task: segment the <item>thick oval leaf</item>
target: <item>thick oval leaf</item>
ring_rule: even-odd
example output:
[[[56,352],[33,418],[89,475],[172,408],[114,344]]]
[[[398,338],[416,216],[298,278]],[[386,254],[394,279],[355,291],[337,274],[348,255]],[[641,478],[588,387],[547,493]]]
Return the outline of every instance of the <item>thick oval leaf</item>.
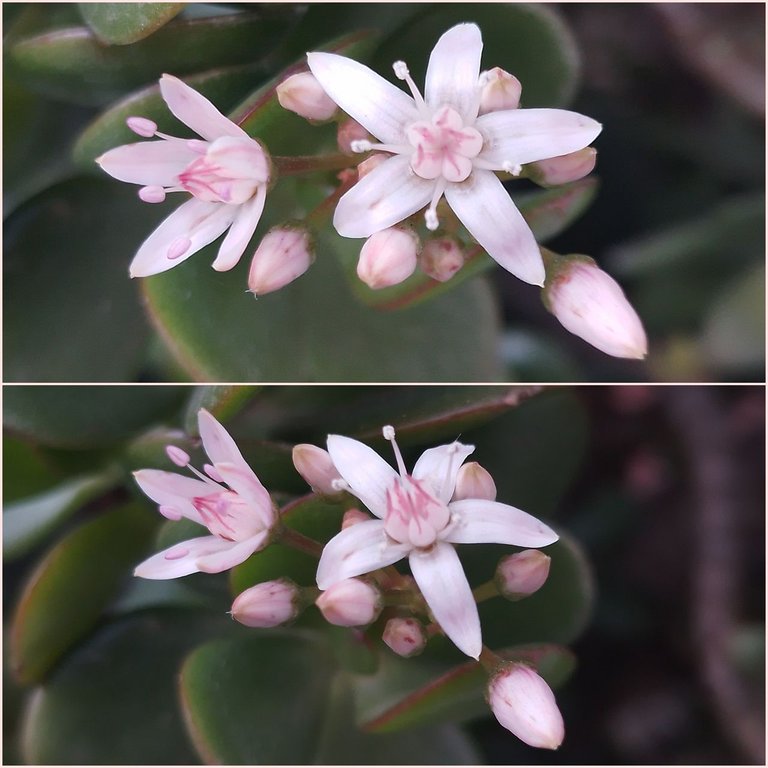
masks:
[[[134,506],[127,506],[106,514],[80,527],[66,537],[45,556],[25,586],[13,619],[10,646],[12,665],[18,678],[25,683],[37,682],[44,678],[61,656],[92,629],[129,569],[147,548],[155,523],[145,510]]]
[[[185,429],[190,436],[198,436],[198,412],[203,408],[210,412],[214,417],[224,424],[243,409],[258,392],[260,388],[256,386],[211,385],[194,389],[188,402],[184,419]]]
[[[27,498],[53,488],[63,480],[63,473],[39,447],[28,442],[3,434],[2,450],[3,472],[3,502],[7,505],[11,502]]]
[[[183,3],[162,2],[150,3],[88,3],[78,3],[80,14],[102,43],[122,45],[132,43],[149,36],[179,13],[184,7]]]

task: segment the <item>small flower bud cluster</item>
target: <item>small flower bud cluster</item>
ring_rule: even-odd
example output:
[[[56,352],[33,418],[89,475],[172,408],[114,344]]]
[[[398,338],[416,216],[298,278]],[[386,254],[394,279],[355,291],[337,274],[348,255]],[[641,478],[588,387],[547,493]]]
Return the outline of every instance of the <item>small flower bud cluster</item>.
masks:
[[[419,258],[419,266],[426,275],[440,282],[445,282],[452,278],[461,268],[464,264],[465,259],[463,249],[455,239],[447,237],[427,239]]]
[[[290,76],[276,87],[278,101],[282,107],[312,121],[325,121],[330,119],[336,114],[338,107],[330,98],[315,77],[308,71]]]
[[[249,289],[254,295],[259,296],[275,291],[285,286],[306,272],[314,258],[309,236],[306,230],[298,227],[283,226],[273,228],[264,236],[253,257],[248,278]]]
[[[401,283],[413,274],[416,268],[420,244],[417,236],[410,228],[402,226],[394,226],[376,233],[367,239],[361,251],[357,267],[358,277],[372,289],[377,290]]]
[[[495,579],[500,593],[510,600],[519,600],[532,594],[539,590],[547,580],[550,568],[551,558],[539,550],[527,550],[504,557],[498,564]]]
[[[410,657],[420,654],[426,646],[427,637],[422,624],[414,618],[398,618],[389,619],[385,627],[382,638],[385,644],[396,654],[403,657]]]
[[[338,493],[338,489],[334,485],[334,481],[339,481],[341,478],[332,461],[327,451],[314,445],[308,444],[298,444],[293,448],[292,457],[294,466],[298,472],[314,491],[326,495],[332,495]]]
[[[366,581],[356,578],[350,578],[338,582],[322,593],[315,602],[326,620],[330,623],[338,626],[349,627],[366,626],[376,620],[382,609],[382,598],[378,589]]]
[[[300,610],[300,590],[291,580],[283,578],[258,584],[247,589],[238,596],[232,604],[231,613],[234,619],[246,626],[258,628],[269,628],[278,626],[288,623],[297,617]]]

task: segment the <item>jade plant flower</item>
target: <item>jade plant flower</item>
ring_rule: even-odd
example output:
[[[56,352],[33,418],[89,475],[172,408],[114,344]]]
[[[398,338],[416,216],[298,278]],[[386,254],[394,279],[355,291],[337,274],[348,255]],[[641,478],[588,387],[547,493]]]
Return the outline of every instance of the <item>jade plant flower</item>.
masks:
[[[443,196],[462,224],[495,261],[524,281],[540,285],[544,283],[545,271],[535,238],[495,173],[503,171],[518,176],[525,164],[574,152],[585,147],[601,132],[601,125],[587,116],[559,109],[501,109],[479,115],[481,98],[487,78],[480,77],[482,39],[477,25],[464,22],[443,33],[430,55],[423,97],[402,61],[393,64],[396,76],[408,84],[412,97],[357,61],[336,54],[317,52],[307,54],[310,69],[330,97],[348,114],[382,143],[356,141],[353,148],[358,151],[376,150],[392,156],[368,173],[340,199],[334,215],[334,226],[343,237],[365,238],[405,219],[427,206],[425,217],[427,229],[438,229],[437,204]]]
[[[136,567],[135,576],[151,579],[171,579],[197,572],[216,573],[235,567],[268,543],[271,531],[277,520],[277,513],[269,494],[242,456],[234,441],[221,424],[207,410],[201,409],[198,415],[199,429],[204,448],[212,463],[204,466],[205,474],[192,467],[185,452],[173,446],[168,447],[168,454],[177,465],[189,468],[196,478],[154,469],[143,469],[133,473],[136,481],[144,493],[159,505],[159,511],[166,517],[173,520],[187,518],[207,528],[210,534],[182,542],[156,554]]]
[[[157,136],[161,141],[146,141],[120,146],[106,152],[95,161],[109,174],[120,181],[142,185],[138,196],[145,202],[158,203],[164,200],[168,192],[187,192],[193,196],[166,218],[141,246],[130,266],[131,277],[149,276],[169,270],[229,230],[220,247],[212,267],[218,271],[227,271],[237,264],[255,231],[264,207],[270,174],[270,158],[262,145],[218,111],[211,102],[177,78],[166,74],[160,79],[161,94],[171,113],[203,139],[183,139],[158,132],[156,124],[147,118],[129,117],[127,123],[134,132],[146,138]]]
[[[408,557],[412,574],[437,623],[462,652],[477,659],[483,647],[477,605],[453,544],[494,543],[531,547],[547,546],[558,540],[557,533],[534,517],[514,507],[485,499],[452,500],[459,470],[464,460],[474,451],[474,447],[457,442],[426,450],[408,474],[395,439],[394,429],[390,426],[383,429],[384,437],[392,442],[398,467],[398,473],[369,447],[358,441],[344,436],[330,435],[327,442],[329,454],[347,489],[361,500],[377,519],[359,522],[344,529],[326,544],[318,566],[317,585],[323,591],[340,581],[376,570]]]

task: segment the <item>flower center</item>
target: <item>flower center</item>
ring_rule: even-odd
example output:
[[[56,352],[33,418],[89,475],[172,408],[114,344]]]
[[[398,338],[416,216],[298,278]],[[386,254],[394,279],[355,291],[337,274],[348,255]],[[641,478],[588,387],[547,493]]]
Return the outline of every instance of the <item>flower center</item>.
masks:
[[[228,490],[221,490],[210,495],[201,497],[193,497],[192,502],[210,533],[224,539],[235,541],[241,541],[254,535],[260,530],[248,505],[235,492]]]

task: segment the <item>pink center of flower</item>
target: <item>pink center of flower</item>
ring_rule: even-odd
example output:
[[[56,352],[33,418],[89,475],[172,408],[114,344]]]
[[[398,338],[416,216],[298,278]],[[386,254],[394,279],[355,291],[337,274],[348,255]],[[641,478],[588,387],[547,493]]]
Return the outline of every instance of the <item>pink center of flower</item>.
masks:
[[[204,497],[195,497],[191,500],[194,507],[198,512],[203,522],[212,534],[231,541],[242,541],[258,532],[259,526],[254,524],[254,517],[248,506],[234,491],[223,490]]]

